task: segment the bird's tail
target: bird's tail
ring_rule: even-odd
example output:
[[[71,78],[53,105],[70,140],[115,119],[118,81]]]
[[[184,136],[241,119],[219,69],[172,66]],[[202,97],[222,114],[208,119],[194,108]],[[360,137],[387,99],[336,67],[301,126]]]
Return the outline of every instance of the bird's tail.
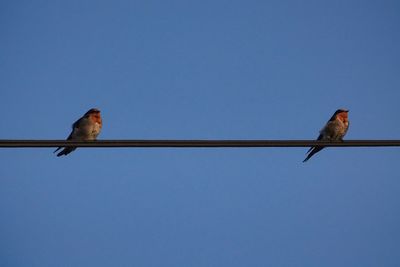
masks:
[[[308,161],[312,156],[323,149],[325,147],[319,146],[314,146],[316,147],[311,147],[306,154],[308,154],[306,158],[302,161],[304,162]]]
[[[59,157],[63,155],[67,155],[76,149],[76,147],[66,147],[56,155],[58,156],[56,157]],[[55,153],[62,148],[64,147],[59,147],[52,153]]]

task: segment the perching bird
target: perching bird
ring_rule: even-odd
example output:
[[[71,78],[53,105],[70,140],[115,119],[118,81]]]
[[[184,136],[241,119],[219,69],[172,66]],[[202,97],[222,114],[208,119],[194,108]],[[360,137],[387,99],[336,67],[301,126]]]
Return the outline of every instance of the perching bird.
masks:
[[[72,133],[68,136],[67,140],[80,141],[85,141],[96,140],[96,139],[100,132],[102,127],[102,120],[100,114],[100,110],[96,109],[97,108],[92,108],[83,115],[80,119],[73,123],[72,128]],[[76,149],[76,147],[65,147],[62,151],[57,154],[57,158],[63,155],[67,155]],[[59,147],[53,152],[55,153],[63,147]]]
[[[348,129],[349,125],[348,114],[349,110],[342,109],[338,109],[333,115],[320,132],[320,134],[317,140],[342,141]],[[308,154],[306,158],[305,158],[303,162],[307,161],[315,154],[324,148],[324,146],[315,146],[310,148],[306,154]]]

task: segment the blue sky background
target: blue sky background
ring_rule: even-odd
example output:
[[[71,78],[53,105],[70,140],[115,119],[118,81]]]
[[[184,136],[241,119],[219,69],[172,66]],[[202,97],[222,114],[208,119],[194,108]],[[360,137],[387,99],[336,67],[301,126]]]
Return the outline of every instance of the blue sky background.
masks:
[[[104,123],[100,139],[314,139],[323,125],[338,107],[350,108],[351,125],[346,139],[399,139],[400,85],[400,5],[398,1],[217,1],[4,1],[0,2],[0,139],[62,139],[67,137],[72,123],[93,106],[101,109]],[[399,148],[332,148],[324,150],[303,165],[306,148],[208,149],[79,149],[67,157],[57,158],[49,148],[37,149],[0,149],[0,266],[331,266],[400,266],[400,179],[398,166],[400,153]]]

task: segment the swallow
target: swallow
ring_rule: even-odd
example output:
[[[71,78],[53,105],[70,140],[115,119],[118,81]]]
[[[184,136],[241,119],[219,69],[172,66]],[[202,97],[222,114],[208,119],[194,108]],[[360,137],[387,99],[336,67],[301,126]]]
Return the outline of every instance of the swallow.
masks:
[[[88,111],[79,119],[73,123],[72,127],[72,131],[66,140],[77,141],[92,141],[96,139],[100,132],[102,127],[102,120],[100,114],[100,110],[96,109],[97,108],[93,108]],[[67,155],[76,149],[76,147],[64,147],[64,149],[60,151],[57,155],[58,158],[63,155]],[[58,147],[53,153],[59,151],[62,147]]]
[[[333,115],[323,128],[320,130],[320,134],[317,139],[319,141],[343,141],[343,138],[347,132],[349,125],[348,114],[349,110],[342,109],[338,109]],[[322,150],[325,146],[314,146],[309,149],[306,154],[308,154],[306,158],[302,161],[304,162],[308,161],[313,155]]]

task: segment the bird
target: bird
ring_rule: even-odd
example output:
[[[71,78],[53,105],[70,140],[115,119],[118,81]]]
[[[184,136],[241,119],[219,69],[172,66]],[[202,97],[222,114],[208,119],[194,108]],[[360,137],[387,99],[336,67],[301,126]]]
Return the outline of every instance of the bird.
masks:
[[[100,115],[100,110],[96,108],[92,108],[86,112],[83,116],[72,124],[72,131],[66,140],[77,141],[92,141],[96,139],[100,132],[102,127],[102,119]],[[66,147],[57,154],[57,158],[64,155],[67,155],[76,149],[76,147]],[[60,147],[59,146],[53,153],[55,153],[64,147]]]
[[[320,134],[317,139],[319,141],[343,141],[343,138],[346,134],[348,130],[350,123],[348,119],[348,114],[349,110],[343,109],[338,109],[332,116],[323,128],[320,130]],[[308,154],[306,158],[302,161],[304,162],[308,161],[313,155],[322,150],[325,146],[314,146],[309,149],[306,154]]]

